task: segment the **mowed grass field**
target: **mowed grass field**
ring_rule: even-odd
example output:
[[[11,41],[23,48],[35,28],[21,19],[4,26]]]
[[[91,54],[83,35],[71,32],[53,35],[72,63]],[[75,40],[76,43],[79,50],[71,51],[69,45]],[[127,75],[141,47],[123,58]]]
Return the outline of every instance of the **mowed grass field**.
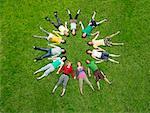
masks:
[[[149,104],[150,100],[149,96],[150,76],[150,50],[149,52],[150,45],[149,41],[150,41],[150,1],[148,0],[0,0],[0,36],[1,40],[0,49],[0,77],[1,83],[0,87],[1,91],[0,108],[0,113],[69,113],[146,113],[150,112],[150,108]],[[114,37],[113,42],[124,42],[125,46],[103,47],[111,53],[119,54],[122,56],[116,59],[121,63],[119,64],[114,64],[109,62],[105,62],[101,64],[98,64],[99,68],[103,70],[107,76],[112,82],[111,86],[101,80],[101,90],[93,92],[91,90],[85,83],[84,85],[84,96],[80,95],[78,87],[78,81],[71,78],[68,84],[66,93],[64,97],[60,97],[61,87],[59,87],[54,95],[51,95],[51,92],[60,75],[56,75],[56,71],[38,82],[35,78],[43,73],[33,75],[34,71],[49,63],[47,59],[34,63],[33,58],[44,53],[33,50],[31,46],[47,47],[47,41],[33,38],[32,35],[45,35],[39,29],[39,25],[51,32],[55,28],[44,20],[44,17],[48,15],[51,19],[55,19],[53,15],[53,11],[58,11],[59,16],[63,22],[68,21],[68,16],[66,10],[68,7],[74,16],[77,10],[81,8],[81,14],[78,19],[83,21],[84,25],[87,25],[92,15],[93,11],[97,11],[96,20],[107,18],[108,22],[103,24],[99,27],[95,28],[93,32],[100,31],[101,33],[99,38],[102,38],[119,30],[121,31],[120,35]],[[71,34],[69,38],[64,37],[68,42],[64,45],[60,45],[67,50],[67,56],[69,60],[73,62],[73,67],[76,68],[77,61],[81,61],[86,68],[85,59],[92,59],[85,53],[86,49],[92,48],[87,45],[87,42],[92,38],[84,39],[81,38],[81,29],[78,24],[77,34],[74,38]],[[96,90],[96,84],[93,76],[89,78]]]

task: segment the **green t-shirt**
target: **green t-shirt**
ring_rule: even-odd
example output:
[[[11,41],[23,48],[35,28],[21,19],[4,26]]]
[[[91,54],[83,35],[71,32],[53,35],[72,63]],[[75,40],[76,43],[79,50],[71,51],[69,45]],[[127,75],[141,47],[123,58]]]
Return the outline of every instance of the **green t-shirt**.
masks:
[[[61,58],[58,58],[52,62],[52,64],[56,70],[61,64],[63,64],[62,60],[61,62]]]
[[[82,31],[82,32],[87,34],[89,37],[91,34],[92,29],[93,31],[93,27],[89,25],[83,30]]]
[[[88,63],[88,67],[93,71],[91,72],[95,72],[98,68],[95,62],[96,61],[91,61],[89,65]]]

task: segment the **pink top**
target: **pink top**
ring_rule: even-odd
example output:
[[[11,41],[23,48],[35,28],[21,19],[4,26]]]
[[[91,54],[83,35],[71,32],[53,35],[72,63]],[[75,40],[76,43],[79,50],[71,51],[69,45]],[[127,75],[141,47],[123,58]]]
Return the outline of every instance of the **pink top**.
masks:
[[[78,79],[81,78],[85,78],[86,76],[86,74],[83,67],[78,67],[79,75],[78,74]]]

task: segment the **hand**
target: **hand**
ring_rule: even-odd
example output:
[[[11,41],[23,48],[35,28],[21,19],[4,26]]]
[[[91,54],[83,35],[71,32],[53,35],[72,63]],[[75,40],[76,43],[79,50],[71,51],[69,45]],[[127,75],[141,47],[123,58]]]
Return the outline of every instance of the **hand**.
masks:
[[[76,79],[76,76],[73,78]]]
[[[59,74],[59,72],[55,73],[58,74]]]

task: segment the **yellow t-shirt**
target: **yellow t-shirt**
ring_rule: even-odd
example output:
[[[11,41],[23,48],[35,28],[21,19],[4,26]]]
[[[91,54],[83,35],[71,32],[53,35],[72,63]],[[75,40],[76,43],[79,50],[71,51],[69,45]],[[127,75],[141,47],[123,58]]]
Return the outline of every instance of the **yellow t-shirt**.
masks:
[[[61,37],[54,36],[49,40],[54,43],[60,44],[62,39]]]

